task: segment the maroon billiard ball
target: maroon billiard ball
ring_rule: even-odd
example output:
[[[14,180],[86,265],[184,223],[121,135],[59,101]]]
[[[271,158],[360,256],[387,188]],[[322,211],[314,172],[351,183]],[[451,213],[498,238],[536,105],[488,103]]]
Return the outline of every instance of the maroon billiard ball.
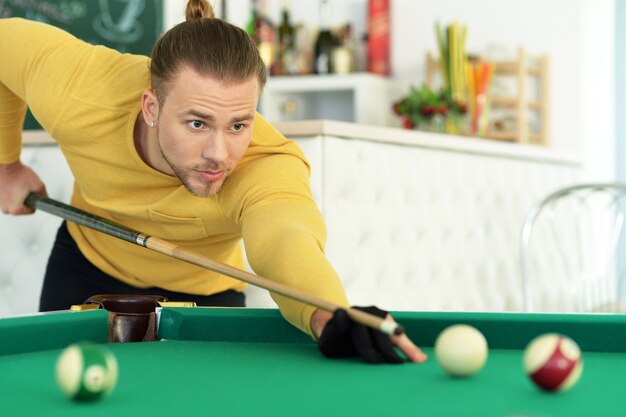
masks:
[[[537,337],[530,342],[524,352],[524,369],[531,380],[541,389],[551,392],[564,391],[575,385],[581,376],[583,369],[583,363],[579,346],[570,337],[555,333],[548,333]]]

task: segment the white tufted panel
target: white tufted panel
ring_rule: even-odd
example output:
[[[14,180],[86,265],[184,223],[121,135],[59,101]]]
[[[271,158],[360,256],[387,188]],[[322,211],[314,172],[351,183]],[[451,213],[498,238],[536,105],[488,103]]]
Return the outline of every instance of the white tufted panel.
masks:
[[[391,310],[454,310],[474,311],[522,310],[522,299],[518,251],[520,228],[527,210],[549,191],[575,181],[578,170],[570,165],[556,164],[398,145],[324,137],[323,142],[323,195],[322,204],[329,231],[327,253],[343,280],[351,300],[354,304],[376,304]]]
[[[18,216],[9,216],[0,214],[0,316],[37,312],[39,296],[48,257],[61,220],[54,216],[41,212],[32,215]],[[72,177],[64,158],[56,146],[25,147],[21,158],[22,162],[35,170],[45,184],[48,194],[59,201],[69,202],[72,190]]]

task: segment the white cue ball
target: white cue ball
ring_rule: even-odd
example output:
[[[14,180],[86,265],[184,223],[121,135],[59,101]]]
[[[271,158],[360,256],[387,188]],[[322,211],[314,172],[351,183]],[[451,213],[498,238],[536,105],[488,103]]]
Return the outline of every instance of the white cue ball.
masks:
[[[437,361],[442,368],[449,374],[456,377],[469,377],[479,372],[486,362],[488,355],[488,344],[483,334],[478,330],[470,325],[462,324],[457,324],[448,327],[439,334],[435,342],[435,354]]]

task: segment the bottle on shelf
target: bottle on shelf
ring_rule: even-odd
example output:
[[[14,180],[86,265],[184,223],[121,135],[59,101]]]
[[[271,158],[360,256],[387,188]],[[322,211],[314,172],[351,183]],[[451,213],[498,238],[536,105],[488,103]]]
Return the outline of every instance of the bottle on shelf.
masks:
[[[330,74],[332,71],[332,61],[333,49],[336,47],[337,43],[330,28],[331,11],[330,8],[331,7],[330,0],[320,0],[320,27],[315,44],[314,51],[313,72],[317,74]]]
[[[332,57],[332,72],[336,74],[347,74],[355,71],[355,65],[354,44],[352,34],[352,28],[350,22],[342,27],[339,33],[339,38],[340,40],[337,45],[333,50]]]
[[[220,13],[220,18],[225,21],[228,21],[227,6],[227,0],[221,0],[220,3],[220,9],[219,7]]]
[[[276,30],[273,24],[267,16],[267,11],[266,0],[251,0],[251,16],[246,27],[248,34],[252,37],[256,44],[260,55],[270,73],[272,73],[275,62],[275,36]]]
[[[390,63],[390,0],[369,0],[368,9],[368,31],[367,68],[369,72],[387,76],[391,74]]]
[[[361,36],[355,39],[354,44],[354,72],[363,72],[367,71],[367,62],[368,58],[367,51],[368,40],[368,36],[367,32],[363,32]]]
[[[250,5],[250,17],[246,25],[246,31],[250,37],[252,37],[257,43],[257,33],[256,35],[257,22],[259,18],[259,11],[258,0],[251,0]]]
[[[294,65],[295,73],[299,75],[305,75],[313,73],[313,52],[311,47],[312,45],[308,28],[302,24],[298,24],[295,29],[296,35],[296,56]]]
[[[276,66],[276,75],[293,75],[297,73],[296,64],[297,53],[296,46],[296,29],[292,24],[290,20],[289,9],[289,4],[288,0],[284,0],[282,10],[282,20],[278,28],[278,50]]]

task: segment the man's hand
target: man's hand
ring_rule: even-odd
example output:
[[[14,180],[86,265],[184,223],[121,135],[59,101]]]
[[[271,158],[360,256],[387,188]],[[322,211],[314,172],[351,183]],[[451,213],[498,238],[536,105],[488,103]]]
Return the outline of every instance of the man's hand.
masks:
[[[312,319],[312,328],[318,340],[318,347],[325,356],[332,358],[340,358],[360,356],[368,363],[403,363],[404,361],[395,351],[394,345],[406,356],[409,361],[423,363],[428,357],[404,334],[397,336],[389,336],[383,333],[352,321],[345,310],[338,310],[333,314],[318,309],[314,313]],[[353,307],[388,320],[394,320],[387,312],[374,307]]]
[[[34,209],[25,206],[24,201],[27,196],[30,192],[36,192],[46,197],[48,196],[44,184],[33,170],[19,162],[8,164],[0,164],[0,209],[3,213],[15,215],[34,213]]]

